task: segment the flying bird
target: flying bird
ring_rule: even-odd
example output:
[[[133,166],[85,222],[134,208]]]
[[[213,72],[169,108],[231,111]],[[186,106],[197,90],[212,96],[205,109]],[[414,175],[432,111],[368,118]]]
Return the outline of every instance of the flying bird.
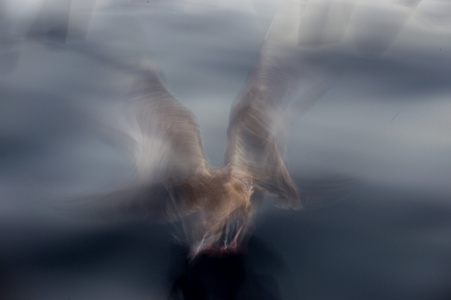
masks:
[[[190,257],[194,258],[201,253],[220,254],[241,251],[253,229],[252,220],[259,205],[267,195],[273,196],[276,207],[299,210],[303,208],[303,202],[299,192],[284,163],[285,136],[288,126],[298,110],[302,110],[307,105],[317,99],[327,90],[328,83],[320,73],[310,70],[307,63],[299,69],[299,56],[291,54],[296,47],[286,32],[289,11],[285,6],[285,13],[278,13],[274,19],[266,38],[260,55],[244,87],[231,108],[227,134],[228,138],[223,167],[217,168],[211,167],[206,157],[198,125],[192,113],[171,94],[162,81],[155,63],[147,61],[131,90],[130,99],[125,105],[126,118],[121,130],[125,135],[134,163],[136,172],[133,180],[124,186],[96,196],[87,197],[75,204],[82,204],[88,211],[108,216],[116,212],[120,214],[128,213],[144,215],[161,222],[181,222],[186,243],[190,250]],[[297,100],[288,105],[285,100],[294,96]],[[301,84],[304,88],[300,94],[296,92]]]

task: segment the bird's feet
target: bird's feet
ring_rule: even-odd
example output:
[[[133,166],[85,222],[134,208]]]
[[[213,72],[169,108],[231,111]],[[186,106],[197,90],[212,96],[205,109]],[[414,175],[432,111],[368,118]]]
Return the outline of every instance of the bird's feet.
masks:
[[[245,247],[239,247],[236,245],[227,245],[229,246],[224,246],[212,248],[206,250],[205,253],[206,254],[213,257],[221,257],[233,254],[243,254],[247,251]]]

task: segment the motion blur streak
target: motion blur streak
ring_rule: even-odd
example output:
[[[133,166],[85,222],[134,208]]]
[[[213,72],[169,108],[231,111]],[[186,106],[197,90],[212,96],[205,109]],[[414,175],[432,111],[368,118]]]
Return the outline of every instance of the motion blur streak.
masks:
[[[115,126],[125,134],[123,141],[130,140],[123,148],[129,148],[135,165],[136,174],[129,184],[97,196],[89,196],[80,201],[69,202],[72,207],[80,206],[90,214],[113,215],[112,209],[150,216],[154,221],[181,221],[186,242],[190,249],[189,258],[194,259],[198,254],[207,253],[220,256],[243,250],[249,237],[253,217],[266,194],[277,196],[277,207],[300,209],[302,205],[298,192],[286,168],[275,136],[284,136],[293,114],[293,109],[283,102],[290,95],[297,94],[298,87],[302,82],[302,76],[314,78],[320,83],[310,81],[308,88],[310,93],[297,95],[294,103],[301,102],[305,105],[297,105],[298,109],[312,103],[327,89],[323,87],[329,84],[321,74],[314,74],[310,69],[300,72],[302,60],[297,54],[297,37],[286,33],[297,24],[298,13],[293,14],[292,2],[282,2],[266,36],[262,52],[255,66],[231,111],[224,168],[211,168],[206,157],[198,126],[191,113],[176,100],[166,88],[158,75],[159,70],[155,63],[143,62],[142,69],[130,93],[131,99],[125,103],[125,122]]]
[[[201,299],[206,297],[245,299],[450,299],[451,265],[451,203],[450,117],[451,3],[445,0],[303,0],[283,1],[261,0],[77,0],[0,0],[0,299]],[[197,206],[179,200],[191,194],[193,182],[212,182],[221,185],[231,178],[223,167],[226,148],[226,166],[235,164],[235,180],[223,194],[239,191],[246,205],[248,194],[269,191],[283,199],[263,198],[257,210],[254,204],[239,212],[212,208],[210,218],[225,229],[211,231],[201,244],[206,229],[196,225],[204,216],[189,211]],[[102,218],[74,218],[48,206],[63,195],[87,205],[81,210]],[[144,104],[155,90],[145,91],[151,83],[161,83],[160,95],[176,107],[175,111],[164,105]],[[185,174],[168,162],[172,160],[189,167],[203,165],[210,174],[197,181],[202,174]],[[293,206],[293,194],[298,196],[306,211],[278,210],[271,205]],[[268,161],[285,180],[267,180],[258,174],[277,175],[260,166]],[[180,120],[180,131],[150,130],[156,123],[168,127],[173,119]],[[150,203],[145,192],[136,198],[137,186],[154,194]],[[182,147],[177,140],[199,145],[202,132],[202,147]],[[147,218],[123,220],[123,216],[144,214]],[[258,146],[262,143],[273,144],[271,152]],[[190,260],[199,245],[207,246]],[[159,155],[145,155],[149,146]],[[182,213],[188,214],[184,222],[176,221]],[[210,191],[196,186],[197,195]],[[183,117],[163,118],[172,112]],[[149,77],[155,78],[141,85],[140,80]],[[161,119],[145,119],[150,113]],[[246,116],[246,106],[255,112]],[[185,155],[202,159],[181,159]],[[170,181],[165,174],[177,174]],[[261,98],[246,97],[254,92]],[[223,210],[229,217],[219,219]],[[153,221],[175,221],[170,224]]]

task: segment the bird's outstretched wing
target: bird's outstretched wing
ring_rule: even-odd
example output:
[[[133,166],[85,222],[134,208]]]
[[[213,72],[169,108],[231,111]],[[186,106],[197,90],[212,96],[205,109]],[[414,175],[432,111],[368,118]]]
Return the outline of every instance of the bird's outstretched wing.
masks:
[[[252,174],[256,187],[280,197],[277,204],[282,207],[288,207],[297,209],[302,208],[298,192],[285,166],[281,152],[276,139],[276,132],[280,131],[276,123],[280,116],[281,110],[277,102],[285,93],[285,87],[284,78],[279,77],[276,70],[260,64],[251,76],[248,83],[239,96],[237,101],[231,111],[228,130],[228,145],[225,156],[225,163],[233,169],[237,169]]]
[[[187,178],[206,168],[206,160],[203,146],[198,126],[192,114],[175,99],[164,86],[153,66],[148,66],[148,72],[133,86],[131,94],[131,100],[126,103],[127,116],[125,132],[132,138],[132,148],[135,165],[140,177],[147,182],[153,181],[153,177],[177,180]]]
[[[309,71],[310,66],[305,56],[300,55],[297,40],[297,33],[292,31],[299,15],[297,10],[290,7],[292,3],[288,1],[282,1],[279,11],[274,18],[266,38],[258,61],[248,79],[247,85],[243,88],[231,110],[228,131],[228,146],[225,156],[225,163],[234,169],[250,173],[257,188],[275,195],[280,199],[275,204],[280,207],[297,209],[302,208],[301,201],[298,191],[284,163],[283,157],[284,141],[283,137],[286,133],[292,117],[322,95],[328,87],[321,74],[314,70]],[[293,97],[297,99],[296,103],[287,106],[288,99]],[[302,91],[298,90],[302,85]]]
[[[140,72],[133,68],[132,73],[136,78],[129,94],[129,99],[122,107],[123,122],[113,125],[114,135],[121,147],[127,149],[133,161],[134,169],[133,175],[128,183],[110,190],[80,197],[74,197],[57,205],[61,209],[89,216],[98,215],[110,218],[124,216],[151,216],[154,221],[174,221],[195,210],[194,197],[190,197],[191,191],[189,181],[192,176],[206,169],[207,165],[198,125],[191,113],[171,95],[160,79],[157,68],[153,63],[148,61],[143,64],[143,68]],[[116,60],[109,58],[102,61],[114,64]],[[123,65],[117,64],[118,69],[128,71]]]

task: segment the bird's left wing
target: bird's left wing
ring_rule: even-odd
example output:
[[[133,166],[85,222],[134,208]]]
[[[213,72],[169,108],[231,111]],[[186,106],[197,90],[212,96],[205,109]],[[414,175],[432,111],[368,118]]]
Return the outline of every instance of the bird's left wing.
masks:
[[[158,221],[172,221],[183,217],[196,209],[195,199],[191,194],[190,180],[196,174],[206,169],[207,165],[198,125],[190,111],[177,101],[166,88],[160,79],[156,65],[146,60],[141,70],[132,69],[130,73],[136,78],[129,94],[129,100],[125,102],[121,109],[123,122],[113,125],[114,135],[120,147],[126,149],[133,163],[134,170],[127,184],[105,191],[80,197],[74,197],[57,205],[64,210],[87,215],[100,215],[104,217],[110,217],[137,215],[147,215]],[[102,61],[112,64],[122,70],[128,71],[122,63],[111,58],[103,58]]]
[[[132,139],[133,159],[140,177],[147,182],[162,178],[180,179],[189,177],[206,168],[206,160],[203,146],[198,126],[192,114],[173,97],[165,87],[158,76],[154,66],[150,65],[144,75],[135,84],[131,92],[131,100],[126,103],[127,116],[124,131]]]

